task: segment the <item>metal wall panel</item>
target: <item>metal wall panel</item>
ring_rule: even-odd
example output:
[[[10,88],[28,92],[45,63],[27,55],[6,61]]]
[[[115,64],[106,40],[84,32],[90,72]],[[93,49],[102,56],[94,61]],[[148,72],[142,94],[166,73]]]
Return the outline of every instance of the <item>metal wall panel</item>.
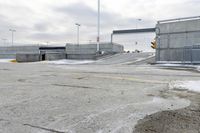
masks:
[[[164,23],[158,23],[156,27],[157,27],[158,31],[156,33],[157,35],[157,39],[158,47],[156,50],[156,61],[166,61],[170,62],[170,61],[174,62],[189,63],[200,63],[200,18],[196,20],[178,21],[174,22]]]

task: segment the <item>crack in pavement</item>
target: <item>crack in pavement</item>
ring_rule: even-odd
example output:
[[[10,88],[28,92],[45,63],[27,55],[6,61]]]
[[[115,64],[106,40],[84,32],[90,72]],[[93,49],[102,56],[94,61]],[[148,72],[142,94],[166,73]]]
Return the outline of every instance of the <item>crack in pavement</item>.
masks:
[[[56,129],[52,129],[44,127],[37,126],[29,124],[25,124],[14,122],[12,122],[9,120],[4,119],[0,118],[0,123],[2,121],[11,122],[9,123],[14,123],[25,126],[29,126],[30,127],[39,129],[47,131],[54,133],[67,133],[67,132],[55,130]]]
[[[53,84],[51,85],[57,86],[66,87],[79,88],[89,89],[93,89],[95,88],[84,86],[80,86],[74,85],[60,84]]]
[[[0,123],[2,121],[7,122],[9,120],[1,119],[0,117]]]
[[[61,84],[52,84],[53,86],[64,87],[77,88],[84,89],[97,90],[102,90],[107,92],[111,90],[108,89],[98,88],[86,86],[79,86],[75,85]]]
[[[43,127],[31,125],[32,124],[23,124],[24,126],[28,126],[34,128],[45,130],[45,131],[49,131],[55,133],[67,133],[67,132],[55,130],[56,129],[51,129]]]

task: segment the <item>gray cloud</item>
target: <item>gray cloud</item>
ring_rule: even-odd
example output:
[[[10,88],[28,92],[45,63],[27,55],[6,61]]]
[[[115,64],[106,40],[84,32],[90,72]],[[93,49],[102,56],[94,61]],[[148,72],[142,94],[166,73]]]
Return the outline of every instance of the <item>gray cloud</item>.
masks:
[[[92,29],[92,28],[96,28],[97,15],[97,11],[83,3],[76,3],[74,4],[68,5],[55,8],[55,11],[62,13],[62,14],[75,22],[78,22],[83,24]],[[125,18],[123,17],[119,14],[102,10],[101,13],[101,29],[107,32],[111,32],[112,30],[113,29],[117,27],[118,29],[123,28],[135,28],[136,23],[138,23],[137,20],[139,18]],[[155,25],[155,21],[151,20],[143,20],[142,25],[145,25],[147,28],[149,24],[150,26]],[[89,30],[88,27],[87,30]],[[140,25],[142,24],[137,24]]]
[[[47,23],[38,23],[34,25],[34,29],[37,31],[44,32],[48,30],[49,26]]]
[[[53,41],[54,42],[66,42],[66,40],[70,42],[76,42],[76,28],[74,23],[81,23],[80,32],[81,41],[86,41],[90,40],[95,41],[97,32],[97,12],[88,1],[80,0],[76,0],[80,2],[73,3],[63,0],[58,2],[55,0],[43,0],[41,3],[40,0],[29,0],[27,3],[27,0],[15,0],[15,2],[12,0],[6,0],[10,2],[5,2],[4,0],[0,0],[0,38],[11,38],[9,28],[13,28],[17,30],[17,32],[15,35],[16,41],[23,42]],[[136,28],[137,24],[139,28],[146,27],[154,27],[156,23],[156,20],[163,19],[192,16],[198,15],[199,9],[200,7],[199,0],[179,0],[169,1],[157,0],[153,1],[143,0],[120,0],[121,3],[126,3],[126,5],[119,6],[115,8],[123,8],[118,11],[118,9],[114,11],[115,4],[119,3],[118,2],[113,1],[113,5],[106,4],[102,1],[101,12],[101,37],[103,41],[110,41],[110,33],[115,29],[129,29]],[[140,17],[143,21],[139,22],[136,20]],[[107,2],[112,4],[112,0]]]
[[[63,13],[65,15],[69,16],[69,19],[73,19],[78,21],[78,20],[84,23],[85,22],[91,22],[95,20],[93,19],[95,19],[97,15],[96,11],[95,11],[91,8],[90,7],[83,3],[74,3],[76,4],[72,4],[68,5],[55,8],[55,12],[56,11]]]

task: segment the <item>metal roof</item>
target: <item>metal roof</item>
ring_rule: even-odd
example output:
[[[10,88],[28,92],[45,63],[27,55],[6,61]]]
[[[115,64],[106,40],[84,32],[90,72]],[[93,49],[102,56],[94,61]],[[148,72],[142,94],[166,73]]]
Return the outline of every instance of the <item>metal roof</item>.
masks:
[[[115,30],[114,29],[113,34],[124,34],[137,33],[142,33],[155,32],[156,28],[144,28],[142,29],[134,29],[120,30]]]

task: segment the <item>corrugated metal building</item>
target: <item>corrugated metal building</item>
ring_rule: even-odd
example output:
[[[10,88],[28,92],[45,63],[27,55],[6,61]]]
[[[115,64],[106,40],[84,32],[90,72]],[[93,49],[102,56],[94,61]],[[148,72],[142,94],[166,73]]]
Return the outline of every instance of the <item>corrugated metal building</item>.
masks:
[[[156,26],[156,39],[157,43],[156,56],[156,62],[159,63],[186,63],[193,64],[200,63],[200,17],[190,17],[188,18],[181,18],[168,20],[158,21],[157,25]]]

